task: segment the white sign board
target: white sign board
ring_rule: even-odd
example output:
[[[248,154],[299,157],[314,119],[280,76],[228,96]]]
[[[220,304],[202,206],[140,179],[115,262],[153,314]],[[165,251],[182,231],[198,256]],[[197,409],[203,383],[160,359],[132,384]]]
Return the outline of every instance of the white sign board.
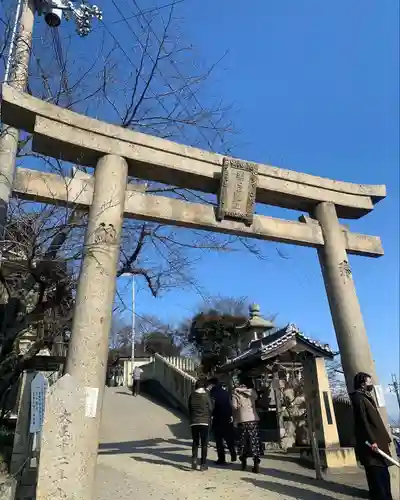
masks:
[[[378,407],[382,408],[386,406],[385,402],[384,391],[381,385],[376,385],[374,386],[376,398]]]
[[[48,388],[48,382],[46,378],[42,373],[38,373],[33,380],[31,384],[31,408],[30,429],[30,433],[37,433],[41,431],[43,425],[45,408],[45,400],[46,392]]]
[[[99,390],[98,388],[86,387],[85,388],[85,416],[88,418],[96,418],[98,400]]]

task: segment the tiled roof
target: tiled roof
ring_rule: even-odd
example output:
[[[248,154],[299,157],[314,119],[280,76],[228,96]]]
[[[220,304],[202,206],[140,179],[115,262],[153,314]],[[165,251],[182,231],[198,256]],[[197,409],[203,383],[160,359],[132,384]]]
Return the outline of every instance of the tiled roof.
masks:
[[[298,328],[295,324],[289,324],[283,329],[270,336],[272,337],[277,336],[276,340],[269,340],[268,336],[262,339],[262,343],[261,352],[268,352],[277,348],[293,338],[297,338],[308,344],[325,352],[329,355],[333,355],[335,354],[330,348],[329,344],[323,344],[308,337],[303,334]]]
[[[285,328],[281,329],[276,332],[261,339],[252,342],[247,350],[235,357],[228,360],[226,364],[231,364],[258,355],[262,356],[262,355],[273,351],[291,340],[295,338],[315,349],[315,348],[331,357],[336,354],[332,350],[328,344],[323,344],[306,336],[300,331],[296,325],[292,324],[288,324]]]

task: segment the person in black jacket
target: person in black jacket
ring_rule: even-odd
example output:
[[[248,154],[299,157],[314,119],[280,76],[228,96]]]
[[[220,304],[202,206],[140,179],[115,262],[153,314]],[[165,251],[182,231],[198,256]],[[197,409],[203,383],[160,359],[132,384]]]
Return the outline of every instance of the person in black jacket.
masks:
[[[190,395],[188,404],[189,410],[190,423],[192,432],[192,469],[196,470],[198,461],[198,451],[201,443],[201,457],[200,468],[202,471],[207,470],[207,458],[209,434],[209,429],[211,421],[213,407],[208,391],[206,391],[204,381],[199,380],[196,383],[194,392]]]
[[[210,394],[213,402],[212,427],[215,439],[218,459],[216,463],[218,465],[225,465],[226,463],[224,441],[225,441],[231,456],[231,461],[235,462],[237,458],[235,447],[235,437],[233,421],[233,412],[231,398],[228,391],[223,389],[217,378],[215,378],[210,380],[211,389]]]
[[[365,469],[371,500],[393,500],[391,492],[390,477],[387,460],[377,453],[378,448],[390,456],[389,446],[391,439],[379,413],[377,406],[372,394],[374,388],[372,382],[371,376],[365,373],[358,373],[354,379],[354,386],[355,392],[350,395],[353,407],[355,428],[356,448],[356,453],[359,460]],[[370,448],[366,443],[367,440],[372,446]]]

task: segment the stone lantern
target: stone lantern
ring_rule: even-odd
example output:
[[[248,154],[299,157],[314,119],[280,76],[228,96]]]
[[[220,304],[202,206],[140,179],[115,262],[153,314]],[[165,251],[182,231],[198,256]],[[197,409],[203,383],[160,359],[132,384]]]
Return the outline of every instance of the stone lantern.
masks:
[[[237,331],[242,333],[241,338],[241,350],[249,348],[251,342],[256,341],[267,336],[269,331],[274,328],[273,322],[262,317],[260,311],[260,306],[257,304],[252,304],[249,308],[249,319],[242,325],[237,326],[236,329]]]

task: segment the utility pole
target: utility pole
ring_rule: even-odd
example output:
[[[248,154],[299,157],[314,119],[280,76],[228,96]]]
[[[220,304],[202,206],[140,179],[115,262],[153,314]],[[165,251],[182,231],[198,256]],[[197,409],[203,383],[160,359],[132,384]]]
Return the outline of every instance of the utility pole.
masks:
[[[60,25],[63,12],[67,12],[75,22],[78,34],[83,37],[91,32],[91,18],[103,19],[98,7],[85,4],[75,7],[70,0],[16,0],[15,24],[11,32],[11,38],[5,74],[6,83],[22,93],[26,91],[29,75],[29,66],[32,47],[32,38],[36,13],[45,15],[45,22],[55,29]],[[95,437],[88,461],[92,459],[90,472],[92,477],[86,478],[82,471],[86,471],[85,464],[81,467],[87,456],[83,457],[84,452],[71,455],[76,458],[75,470],[72,476],[77,482],[78,493],[73,492],[75,485],[73,481],[57,483],[57,492],[47,497],[46,486],[39,481],[38,490],[38,499],[53,498],[57,500],[68,498],[77,498],[81,500],[89,500],[94,496],[90,493],[93,486],[94,469],[98,443],[97,431],[99,419],[97,408],[90,410],[98,416],[90,420],[92,425],[78,427],[70,434],[63,432],[63,426],[57,425],[61,435],[50,451],[50,456],[55,453],[61,442],[66,439],[72,443],[83,442],[80,436]],[[12,195],[20,134],[18,129],[2,124],[0,126],[0,243],[7,239],[6,228],[8,206]],[[80,370],[75,367],[88,363],[89,380],[102,378],[104,383],[103,367],[97,370],[90,365],[90,354],[85,353],[86,339],[79,330],[71,340],[72,346],[80,345],[81,359],[76,357],[76,350],[68,355],[68,372],[73,375]],[[121,198],[125,196],[127,166],[125,160],[117,159],[122,165],[114,161],[118,168],[114,176]],[[112,268],[110,275],[115,276],[115,270],[119,248],[120,233],[118,234],[117,245],[108,252],[101,252],[101,256],[107,253],[107,259],[104,265],[104,269]],[[118,221],[122,221],[121,202],[116,209],[110,211],[110,221],[117,225],[113,218],[117,217]],[[108,158],[99,162],[99,170],[106,169],[114,174]],[[39,479],[47,476],[46,461],[39,471]],[[56,465],[58,478],[62,477],[62,459]],[[93,269],[88,266],[86,258],[84,273],[93,274]],[[82,321],[82,315],[75,311],[74,322]],[[102,337],[106,340],[110,326],[107,321],[103,323],[107,334]],[[0,288],[0,302],[6,302],[5,294]],[[95,191],[101,191],[101,182],[96,181]],[[114,297],[114,290],[111,286],[108,293]],[[80,287],[85,295],[85,284]],[[1,262],[2,246],[0,246],[0,266]],[[104,340],[104,350],[109,346]],[[107,200],[108,205],[113,205],[112,201]],[[92,388],[88,382],[89,393]],[[62,376],[61,380],[69,380]],[[107,191],[103,185],[103,191]]]
[[[399,383],[395,374],[392,374],[392,384],[389,384],[390,391],[395,393],[397,398],[399,408],[400,410],[400,390]]]
[[[18,0],[15,23],[12,33],[6,72],[6,83],[21,92],[25,92],[27,86],[29,74],[29,64],[32,45],[32,41],[35,13],[45,14],[46,23],[54,29],[60,25],[63,12],[67,12],[75,22],[77,32],[82,38],[91,32],[91,19],[96,18],[102,20],[102,13],[98,7],[83,4],[76,8],[69,0]],[[6,238],[5,229],[9,201],[12,195],[12,190],[15,172],[19,138],[19,130],[2,124],[0,136],[0,241]],[[21,14],[18,23],[18,15],[21,10]]]
[[[135,321],[136,317],[135,310],[135,274],[127,272],[122,274],[121,277],[131,277],[131,281],[132,305],[131,331],[131,371],[130,375],[132,378],[132,385],[133,383],[133,375],[135,355],[135,336],[136,338],[135,331],[136,331],[135,326]],[[128,376],[128,380],[130,380],[129,378]]]
[[[34,21],[35,7],[35,0],[22,0],[22,9],[14,47],[10,46],[10,56],[7,65],[9,69],[8,79],[7,83],[23,93],[26,89],[28,78],[28,70],[31,50]],[[19,130],[2,124],[0,139],[0,240],[5,238],[4,230],[7,218],[7,209],[9,201],[12,195],[12,189],[15,173],[16,160],[19,137]]]
[[[132,341],[131,355],[132,363],[132,370],[134,369],[135,351],[135,336],[136,338],[135,331],[135,280],[135,276],[133,273],[131,277],[132,283]]]

